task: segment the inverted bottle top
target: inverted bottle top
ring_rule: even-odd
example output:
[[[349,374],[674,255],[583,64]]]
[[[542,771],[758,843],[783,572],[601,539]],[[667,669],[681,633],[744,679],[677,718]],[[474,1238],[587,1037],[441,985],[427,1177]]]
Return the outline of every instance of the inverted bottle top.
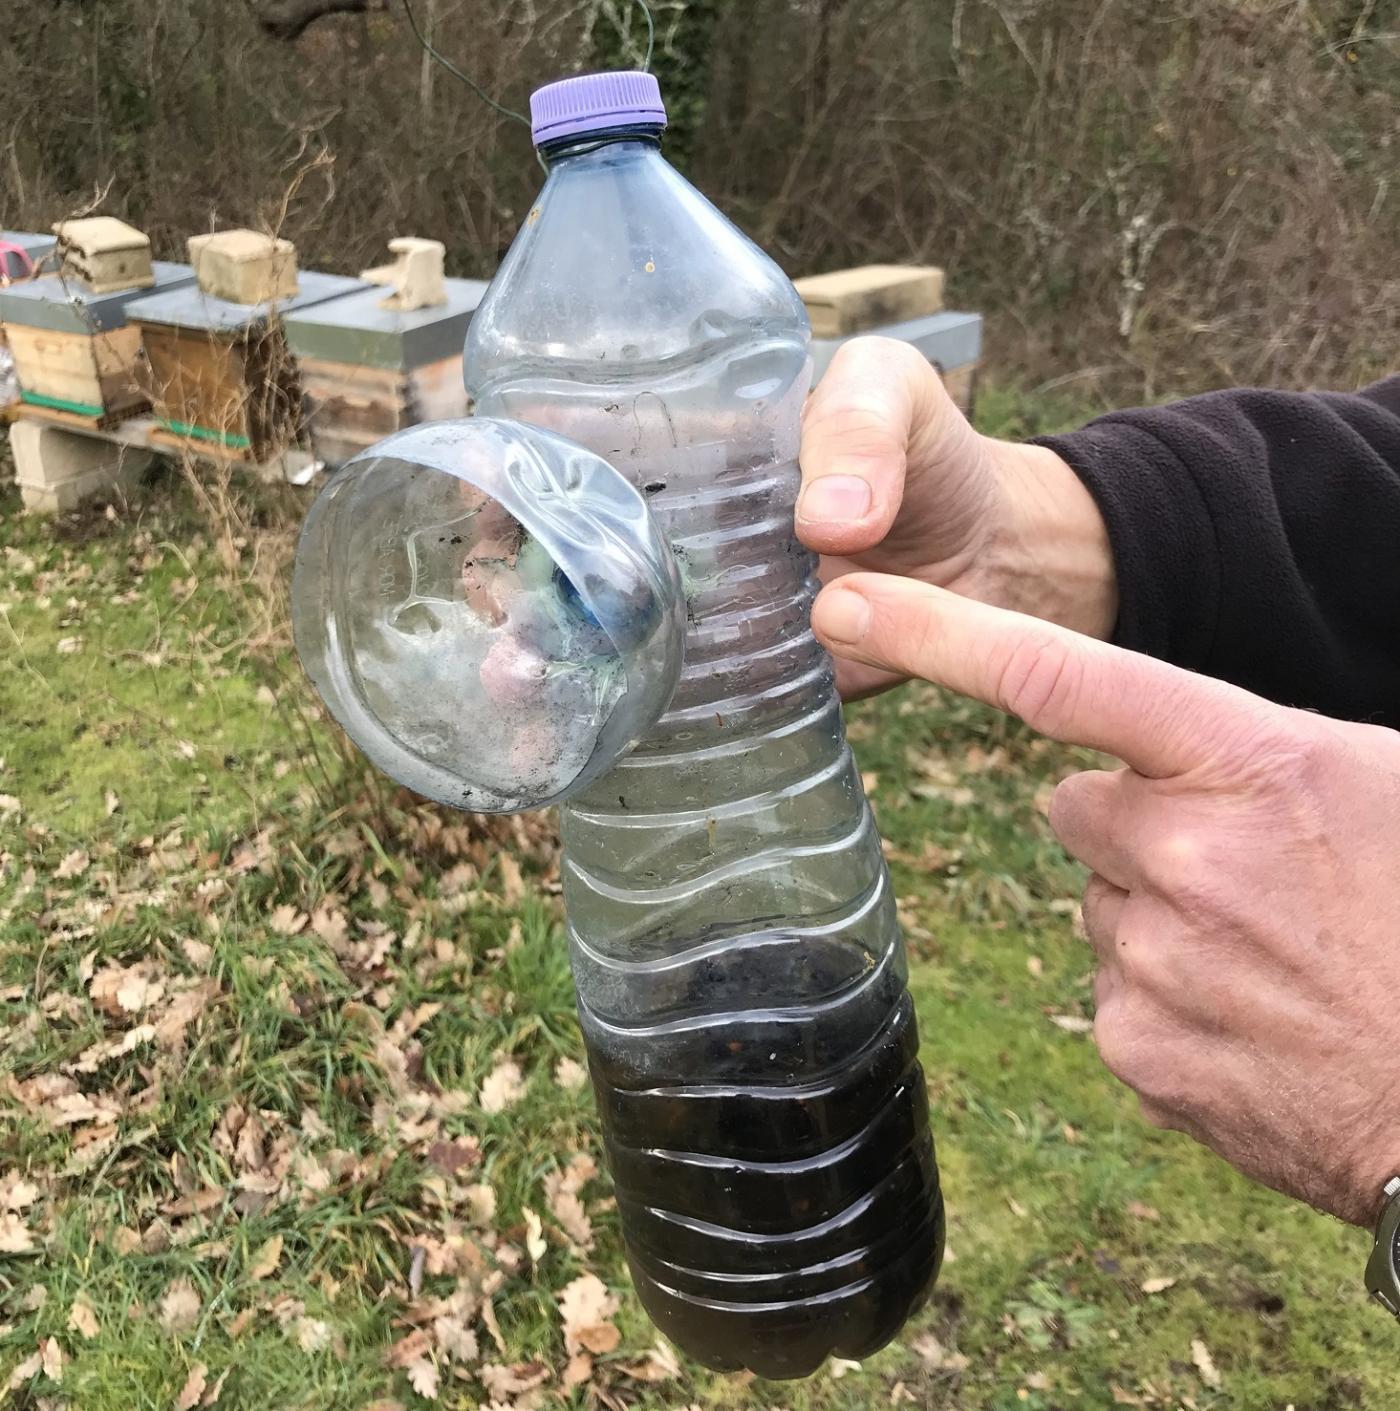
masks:
[[[531,94],[532,133],[536,146],[572,136],[642,126],[664,127],[668,119],[658,83],[653,74],[641,71],[615,71],[580,75],[546,85]]]
[[[566,438],[524,423],[474,418],[415,426],[387,438],[345,464],[311,507],[298,544],[292,594],[293,627],[303,666],[333,715],[363,752],[392,778],[437,801],[472,811],[515,811],[546,806],[581,789],[609,769],[661,717],[675,688],[683,654],[684,614],[677,566],[640,493],[608,462]]]

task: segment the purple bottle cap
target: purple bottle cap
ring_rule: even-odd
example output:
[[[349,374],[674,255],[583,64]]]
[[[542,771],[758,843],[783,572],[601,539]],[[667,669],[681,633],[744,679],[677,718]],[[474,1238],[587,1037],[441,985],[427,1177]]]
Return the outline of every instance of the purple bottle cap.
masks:
[[[617,71],[581,75],[558,81],[536,90],[531,97],[532,133],[536,145],[576,135],[637,126],[664,126],[668,118],[655,75],[640,71]]]

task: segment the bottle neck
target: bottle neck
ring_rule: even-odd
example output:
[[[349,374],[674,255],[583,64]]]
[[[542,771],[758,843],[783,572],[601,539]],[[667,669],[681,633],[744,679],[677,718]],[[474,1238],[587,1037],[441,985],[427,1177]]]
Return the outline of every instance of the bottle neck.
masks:
[[[604,149],[626,144],[659,152],[661,145],[661,129],[651,125],[575,134],[542,144],[538,150],[547,167],[552,170],[566,163]]]

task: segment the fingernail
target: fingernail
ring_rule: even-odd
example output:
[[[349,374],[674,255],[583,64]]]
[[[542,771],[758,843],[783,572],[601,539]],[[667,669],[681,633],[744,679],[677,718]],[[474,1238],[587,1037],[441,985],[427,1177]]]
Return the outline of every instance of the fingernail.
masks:
[[[872,610],[866,599],[856,592],[837,588],[823,594],[820,601],[820,633],[831,640],[849,644],[856,644],[868,633]]]
[[[807,486],[801,498],[798,517],[807,522],[824,522],[859,521],[868,513],[872,500],[871,490],[866,481],[857,476],[845,475],[830,475],[815,480]]]

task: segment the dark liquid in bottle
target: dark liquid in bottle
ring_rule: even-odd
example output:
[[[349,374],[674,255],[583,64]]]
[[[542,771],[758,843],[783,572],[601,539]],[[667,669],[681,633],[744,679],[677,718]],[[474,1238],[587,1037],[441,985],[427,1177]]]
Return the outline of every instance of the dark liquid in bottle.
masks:
[[[688,1355],[718,1370],[748,1369],[768,1378],[805,1377],[831,1356],[862,1359],[889,1341],[924,1298],[937,1275],[943,1252],[944,1220],[911,999],[901,991],[878,1035],[820,1081],[785,1087],[771,1085],[770,1039],[759,1032],[739,1046],[722,1035],[695,1033],[693,1063],[677,1063],[675,1085],[651,1086],[591,1042],[590,1062],[635,1285],[653,1321]],[[724,1082],[705,1083],[705,1074],[724,1072]],[[723,1062],[705,1048],[723,1042]]]

